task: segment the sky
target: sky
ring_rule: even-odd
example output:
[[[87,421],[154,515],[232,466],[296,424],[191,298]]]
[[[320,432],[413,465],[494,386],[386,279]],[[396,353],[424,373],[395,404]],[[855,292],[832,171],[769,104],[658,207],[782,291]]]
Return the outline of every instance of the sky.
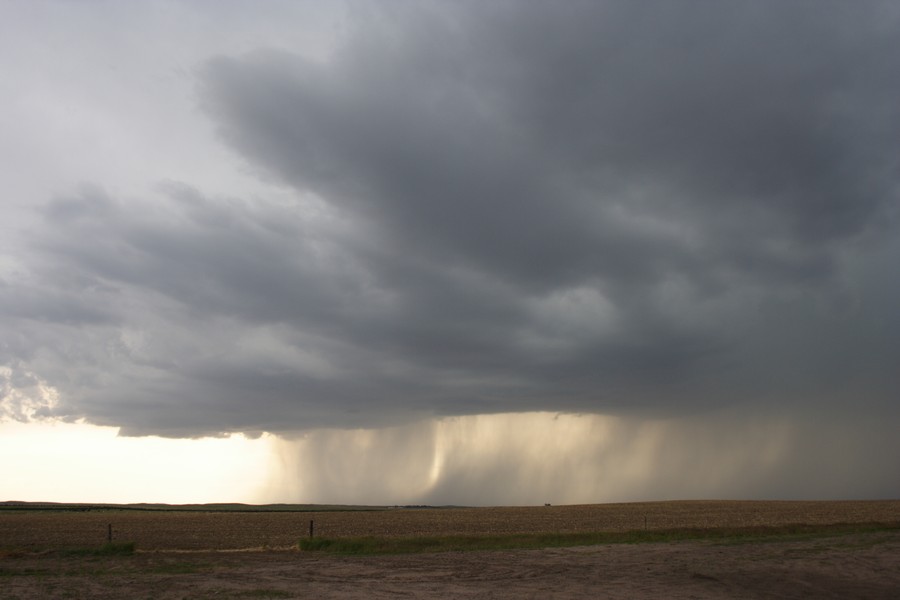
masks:
[[[0,6],[0,500],[516,505],[691,498],[900,498],[900,101],[900,7],[894,1],[455,1],[44,1],[6,0]]]

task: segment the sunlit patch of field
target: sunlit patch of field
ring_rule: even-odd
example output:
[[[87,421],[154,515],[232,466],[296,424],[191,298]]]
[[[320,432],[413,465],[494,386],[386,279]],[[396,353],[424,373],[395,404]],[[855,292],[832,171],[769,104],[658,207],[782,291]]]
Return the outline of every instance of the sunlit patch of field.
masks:
[[[900,523],[900,500],[886,501],[681,501],[564,506],[465,508],[402,508],[371,510],[313,510],[307,506],[293,510],[234,512],[234,506],[194,507],[190,510],[123,510],[107,507],[102,510],[0,510],[0,550],[37,550],[98,546],[108,541],[110,525],[114,542],[133,542],[139,550],[223,550],[296,547],[298,540],[308,537],[312,520],[315,536],[332,539],[366,537],[485,536],[524,534],[562,534],[648,530],[773,527],[795,524],[822,525],[841,523]]]

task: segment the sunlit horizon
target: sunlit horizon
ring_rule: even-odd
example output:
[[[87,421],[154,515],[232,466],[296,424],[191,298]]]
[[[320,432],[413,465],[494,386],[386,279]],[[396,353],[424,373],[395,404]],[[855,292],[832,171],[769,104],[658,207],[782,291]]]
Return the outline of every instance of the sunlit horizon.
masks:
[[[222,502],[260,503],[260,493],[267,483],[266,462],[270,454],[271,436],[264,435],[255,440],[238,435],[219,438],[177,439],[154,437],[120,437],[117,427],[104,427],[82,423],[44,422],[13,422],[0,423],[0,455],[16,458],[4,461],[0,467],[0,495],[4,501],[83,503],[152,503],[181,504]]]

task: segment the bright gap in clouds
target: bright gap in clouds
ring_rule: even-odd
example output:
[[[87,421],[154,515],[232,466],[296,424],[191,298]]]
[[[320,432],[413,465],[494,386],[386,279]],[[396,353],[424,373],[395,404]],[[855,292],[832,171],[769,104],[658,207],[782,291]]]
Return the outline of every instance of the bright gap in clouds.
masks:
[[[271,436],[250,439],[239,435],[221,438],[173,439],[154,437],[118,437],[118,428],[93,426],[89,424],[0,422],[0,453],[5,459],[0,466],[0,500],[117,503],[157,502],[174,504],[216,502],[260,502],[259,493],[266,480],[266,466],[270,457]]]

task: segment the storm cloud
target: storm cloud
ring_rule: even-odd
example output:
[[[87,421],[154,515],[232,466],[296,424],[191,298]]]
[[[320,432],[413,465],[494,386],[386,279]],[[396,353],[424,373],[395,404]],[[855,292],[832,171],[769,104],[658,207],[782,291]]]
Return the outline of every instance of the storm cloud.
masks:
[[[663,2],[349,3],[341,14],[342,32],[318,54],[263,41],[239,52],[210,51],[188,67],[196,111],[262,192],[229,191],[146,165],[153,187],[124,189],[99,177],[18,206],[5,230],[0,275],[0,417],[21,419],[54,417],[122,427],[123,434],[189,437],[237,432],[294,435],[319,429],[398,428],[429,420],[426,446],[454,427],[434,418],[533,412],[606,415],[604,423],[689,417],[714,412],[814,415],[833,424],[857,415],[896,420],[900,342],[900,230],[900,76],[900,12],[892,2]],[[432,499],[454,486],[452,476],[418,495]]]

